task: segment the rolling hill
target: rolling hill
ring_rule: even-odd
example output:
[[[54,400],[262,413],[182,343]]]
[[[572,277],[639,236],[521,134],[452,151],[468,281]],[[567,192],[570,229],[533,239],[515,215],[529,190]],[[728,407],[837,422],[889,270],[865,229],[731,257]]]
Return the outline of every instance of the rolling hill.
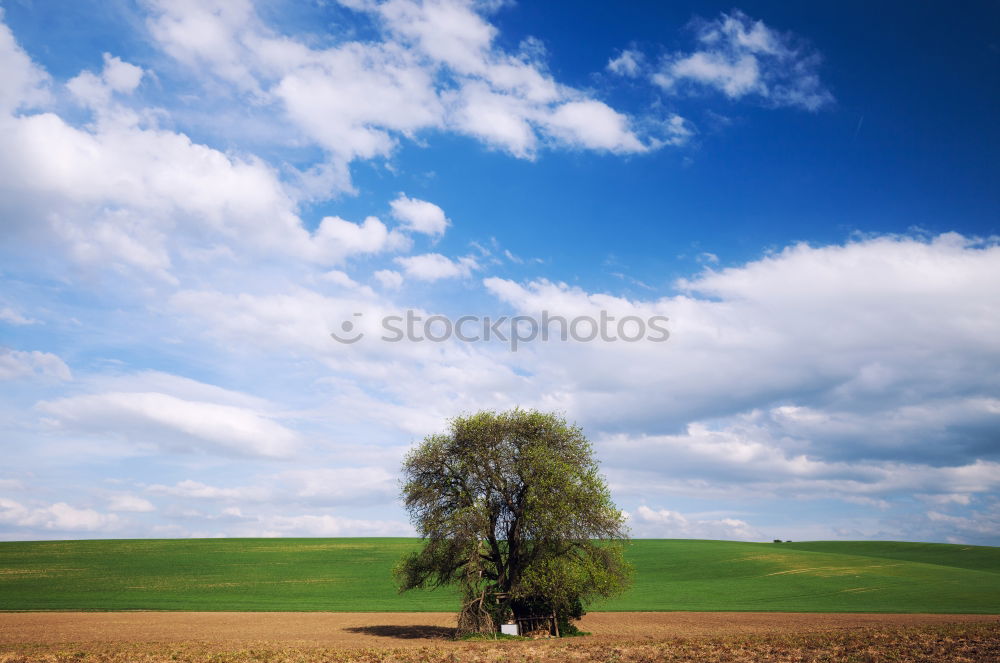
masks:
[[[396,593],[390,570],[401,555],[419,545],[415,538],[336,539],[110,540],[0,543],[0,610],[193,610],[216,611],[451,611],[457,608],[457,595],[450,591]],[[887,542],[814,542],[781,544],[669,539],[633,541],[627,553],[636,570],[634,585],[626,595],[591,606],[591,610],[626,611],[762,611],[1000,613],[1000,548],[938,544]]]

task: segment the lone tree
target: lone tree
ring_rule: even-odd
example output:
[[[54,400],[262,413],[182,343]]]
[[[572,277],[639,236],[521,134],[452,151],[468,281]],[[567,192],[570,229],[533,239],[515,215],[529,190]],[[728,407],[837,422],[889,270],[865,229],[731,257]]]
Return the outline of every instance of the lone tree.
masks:
[[[583,605],[594,598],[615,595],[629,586],[632,568],[622,558],[627,535],[622,513],[615,507],[582,430],[554,414],[516,409],[505,412],[484,412],[451,420],[449,433],[428,436],[404,461],[402,498],[425,544],[422,549],[401,559],[395,570],[401,591],[459,584],[464,598],[458,624],[459,634],[494,633],[507,619],[556,615],[561,634],[577,631],[569,620],[583,616]]]

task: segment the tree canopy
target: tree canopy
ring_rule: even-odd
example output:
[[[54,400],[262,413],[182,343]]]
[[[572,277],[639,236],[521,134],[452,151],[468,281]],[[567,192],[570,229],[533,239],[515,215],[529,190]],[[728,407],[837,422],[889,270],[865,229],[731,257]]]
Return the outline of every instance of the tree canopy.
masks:
[[[422,549],[404,558],[395,568],[401,591],[459,584],[463,594],[463,608],[459,620],[460,632],[492,632],[507,618],[554,612],[564,625],[583,614],[583,605],[594,598],[612,596],[628,586],[632,570],[622,557],[627,535],[623,515],[613,504],[589,443],[580,428],[551,413],[516,409],[505,412],[483,412],[451,420],[448,433],[429,436],[406,457],[403,466],[403,501],[424,543]]]

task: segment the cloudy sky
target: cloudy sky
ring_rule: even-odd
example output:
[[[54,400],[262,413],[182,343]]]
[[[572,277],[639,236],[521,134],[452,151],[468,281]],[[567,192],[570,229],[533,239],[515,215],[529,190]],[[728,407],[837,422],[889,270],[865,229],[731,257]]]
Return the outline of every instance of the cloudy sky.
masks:
[[[156,0],[47,3],[9,0],[0,20],[0,538],[408,535],[412,531],[397,500],[397,471],[404,451],[456,415],[486,408],[534,407],[560,412],[585,428],[635,536],[741,539],[895,539],[1000,544],[1000,131],[996,122],[1000,64],[996,2],[973,2],[960,13],[940,3],[889,3],[873,14],[865,3],[520,2],[457,0],[322,1]],[[581,322],[575,338],[509,342],[511,333],[527,334],[543,314]],[[418,337],[386,340],[385,316],[437,317]],[[626,323],[592,338],[587,319]],[[443,333],[464,315],[467,342]],[[655,317],[668,334],[638,334]],[[501,336],[481,339],[487,315]]]

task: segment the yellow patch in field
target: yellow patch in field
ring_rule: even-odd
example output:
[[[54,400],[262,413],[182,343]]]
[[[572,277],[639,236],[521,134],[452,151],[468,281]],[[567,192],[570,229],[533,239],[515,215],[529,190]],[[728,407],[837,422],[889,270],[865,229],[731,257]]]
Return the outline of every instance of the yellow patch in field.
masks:
[[[899,566],[903,566],[903,563],[878,563],[872,564],[849,566],[827,566],[796,568],[788,569],[764,574],[765,577],[770,576],[797,574],[806,573],[820,577],[834,577],[850,575],[859,575],[869,573],[876,569],[880,569]]]
[[[777,560],[787,560],[791,558],[791,556],[778,553],[768,553],[766,554],[746,555],[734,558],[734,561],[766,560],[772,561]]]
[[[819,568],[802,568],[798,569],[791,569],[782,571],[778,571],[766,574],[764,575],[767,576],[806,573],[812,571],[819,571]]]
[[[240,552],[267,553],[297,553],[311,551],[333,551],[356,550],[372,550],[375,546],[368,544],[347,544],[331,543],[327,544],[264,546],[244,549]]]
[[[253,587],[263,585],[296,584],[311,584],[332,583],[341,582],[341,579],[331,578],[313,578],[309,579],[294,579],[272,580],[252,580],[237,582],[199,583],[192,585],[199,588],[247,587]]]
[[[36,569],[12,568],[1,568],[0,575],[37,575],[46,576],[75,571],[83,571],[86,569],[74,568],[58,568]]]

